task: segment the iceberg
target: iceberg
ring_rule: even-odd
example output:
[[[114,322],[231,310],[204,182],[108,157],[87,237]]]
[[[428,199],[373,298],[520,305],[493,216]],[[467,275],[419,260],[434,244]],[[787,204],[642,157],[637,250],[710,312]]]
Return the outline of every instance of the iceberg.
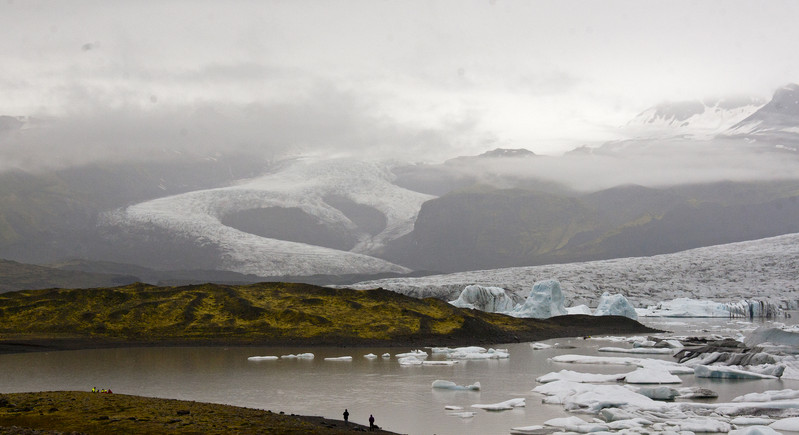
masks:
[[[397,359],[398,363],[402,366],[407,366],[422,365],[423,361],[423,360],[418,358],[414,356],[405,356],[407,357],[402,357]]]
[[[674,353],[673,349],[667,348],[656,348],[644,347],[630,348],[608,347],[603,347],[598,349],[599,352],[625,353],[640,354],[668,354],[670,355]]]
[[[510,433],[512,435],[532,435],[536,434],[549,433],[549,431],[544,429],[546,428],[541,425],[533,425],[529,426],[511,428]]]
[[[782,435],[781,433],[767,426],[759,425],[754,426],[732,430],[727,434],[732,435]]]
[[[650,317],[720,317],[724,318],[737,317],[764,317],[769,318],[778,316],[781,312],[778,306],[770,302],[753,300],[742,300],[738,302],[721,303],[708,300],[699,300],[687,298],[679,298],[668,301],[664,301],[646,308],[636,310],[639,316]]]
[[[518,398],[512,399],[506,401],[493,404],[474,404],[470,407],[482,409],[489,411],[499,411],[508,410],[512,409],[516,407],[525,407],[525,398]]]
[[[446,360],[448,361],[422,361],[422,365],[425,366],[451,366],[456,364],[460,361]]]
[[[774,422],[774,420],[770,418],[766,417],[737,417],[730,420],[730,424],[741,425],[768,425]]]
[[[343,356],[339,357],[328,357],[324,358],[324,361],[352,361],[352,356]]]
[[[744,343],[747,347],[752,347],[760,345],[764,343],[770,343],[776,345],[785,345],[795,347],[799,346],[799,333],[785,330],[780,328],[761,326],[753,331],[745,338]]]
[[[440,380],[435,380],[432,384],[432,388],[438,389],[461,390],[480,391],[480,382],[475,382],[474,384],[465,386],[458,385],[452,381]]]
[[[682,383],[682,380],[677,376],[670,373],[666,368],[660,367],[649,367],[647,368],[640,368],[632,372],[626,374],[625,381],[630,384],[669,384]]]
[[[425,351],[419,350],[415,350],[413,351],[404,353],[400,353],[395,355],[396,358],[415,357],[419,359],[425,359],[429,356],[428,355]]]
[[[790,400],[799,398],[799,390],[784,389],[782,390],[770,390],[760,393],[749,393],[732,399],[733,402],[768,402],[778,400]]]
[[[635,309],[629,301],[621,294],[612,294],[606,292],[601,295],[598,305],[594,313],[595,316],[607,316],[611,315],[618,316],[624,316],[635,320],[639,319]]]
[[[591,308],[586,305],[582,304],[580,305],[566,308],[568,314],[571,315],[583,314],[584,315],[591,315],[592,313]]]
[[[681,395],[678,390],[670,387],[664,386],[659,386],[657,387],[642,387],[634,389],[634,391],[645,396],[650,398],[654,400],[663,400],[668,401],[673,400]]]
[[[551,372],[536,378],[536,381],[540,383],[546,383],[564,380],[573,382],[586,383],[616,382],[624,379],[626,375],[625,373],[617,374],[605,374],[583,373],[564,369],[558,372]]]
[[[543,424],[546,426],[557,427],[567,431],[581,433],[589,433],[603,431],[607,431],[609,428],[605,423],[587,422],[575,416],[570,417],[556,418],[548,420]]]
[[[540,281],[535,283],[531,292],[523,304],[517,305],[509,314],[517,317],[540,318],[546,318],[568,314],[564,304],[564,298],[559,281],[555,280]]]
[[[777,431],[786,431],[799,432],[799,417],[791,417],[775,421],[775,422],[769,425],[769,429],[770,428]]]
[[[294,355],[296,354],[281,355],[280,359],[314,359],[314,354],[312,353],[302,353]]]
[[[250,361],[267,361],[276,360],[279,358],[276,356],[253,356],[246,358]]]
[[[545,395],[544,403],[553,404],[562,404],[567,411],[583,411],[595,414],[605,408],[622,408],[628,406],[641,410],[661,411],[666,410],[667,406],[650,398],[619,385],[595,384],[590,384],[565,381],[556,381],[535,387],[532,391]]]
[[[468,285],[462,291],[457,300],[448,302],[454,306],[461,308],[477,309],[482,311],[491,312],[507,312],[513,310],[516,304],[512,298],[506,294],[505,289],[498,287],[489,287],[478,285]]]
[[[366,358],[371,360],[374,359],[378,358],[376,357],[378,356],[372,353],[370,353],[363,356]]]
[[[694,367],[694,372],[697,377],[704,378],[729,379],[777,379],[777,377],[772,375],[758,373],[726,366],[714,366],[698,365]]]
[[[383,355],[382,353],[382,358],[385,359],[390,359],[391,356],[390,353],[384,353]]]
[[[461,412],[456,412],[448,413],[448,415],[463,418],[469,418],[474,417],[476,413],[471,411],[463,411]]]
[[[554,362],[565,363],[588,364],[632,365],[640,367],[662,367],[672,374],[689,374],[694,373],[694,369],[674,362],[654,359],[626,357],[605,357],[584,355],[568,354],[553,356],[550,360]]]

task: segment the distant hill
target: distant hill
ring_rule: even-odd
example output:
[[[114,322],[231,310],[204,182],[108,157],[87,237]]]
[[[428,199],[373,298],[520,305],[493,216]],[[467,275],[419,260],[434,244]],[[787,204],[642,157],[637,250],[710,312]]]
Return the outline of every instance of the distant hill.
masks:
[[[109,274],[67,270],[62,270],[46,267],[21,263],[0,259],[0,293],[12,291],[32,289],[61,288],[90,288],[116,286],[133,283],[139,281],[138,277],[127,275]]]

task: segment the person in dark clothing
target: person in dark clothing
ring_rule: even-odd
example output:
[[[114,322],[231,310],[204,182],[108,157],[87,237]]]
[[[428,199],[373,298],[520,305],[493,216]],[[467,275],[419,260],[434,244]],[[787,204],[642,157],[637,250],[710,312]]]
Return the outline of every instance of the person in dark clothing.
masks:
[[[345,424],[348,424],[348,421],[349,413],[347,409],[345,409],[344,413],[343,411],[343,416]]]
[[[375,427],[374,421],[375,421],[374,417],[370,413],[369,421],[369,425],[370,431],[374,431]]]

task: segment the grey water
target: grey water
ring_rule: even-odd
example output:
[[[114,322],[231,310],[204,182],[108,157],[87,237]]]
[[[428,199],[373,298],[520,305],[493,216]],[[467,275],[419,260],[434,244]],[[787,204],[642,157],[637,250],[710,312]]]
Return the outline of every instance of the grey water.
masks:
[[[594,373],[619,373],[633,370],[630,366],[583,365],[554,363],[548,359],[557,354],[599,355],[598,348],[604,346],[630,346],[597,339],[570,338],[549,340],[545,342],[571,348],[533,350],[528,342],[498,346],[510,350],[510,359],[467,361],[451,366],[400,366],[394,354],[413,350],[408,348],[344,348],[234,347],[153,347],[50,352],[0,355],[0,392],[67,390],[89,390],[93,387],[110,388],[116,393],[209,402],[340,419],[345,408],[349,409],[351,422],[366,423],[370,414],[374,415],[378,425],[394,432],[413,434],[506,434],[514,427],[540,424],[549,419],[570,415],[559,406],[541,404],[541,396],[530,391],[537,385],[535,378],[549,372],[565,369]],[[736,396],[750,392],[790,388],[799,389],[799,380],[768,380],[722,381],[696,378],[683,375],[683,386],[699,385],[719,393],[719,401],[727,401]],[[647,324],[680,333],[729,334],[741,329],[750,330],[759,325],[748,322],[725,319],[691,319],[643,320]],[[499,412],[470,408],[473,404],[498,402],[525,397],[527,407]],[[432,389],[431,384],[436,379],[449,380],[461,385],[481,383],[481,391],[455,391]],[[314,360],[279,359],[272,361],[247,361],[249,356],[294,354],[314,352]],[[460,418],[443,408],[448,405],[455,405],[476,413],[473,418]],[[352,361],[323,361],[327,357],[352,356]],[[669,355],[629,355],[638,357],[672,359]],[[369,352],[379,356],[374,361],[363,357]],[[379,357],[386,352],[391,354],[390,360]],[[428,360],[445,359],[433,354]],[[625,355],[601,353],[607,356]]]

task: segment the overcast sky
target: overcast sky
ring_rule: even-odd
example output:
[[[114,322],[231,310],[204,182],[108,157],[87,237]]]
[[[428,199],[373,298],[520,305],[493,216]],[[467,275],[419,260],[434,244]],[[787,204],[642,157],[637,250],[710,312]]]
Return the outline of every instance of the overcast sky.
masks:
[[[501,147],[526,148],[540,154],[558,154],[585,143],[596,143],[617,137],[616,129],[642,110],[663,101],[746,95],[768,98],[777,87],[799,80],[799,59],[794,50],[799,37],[799,1],[561,1],[376,1],[68,1],[2,0],[0,7],[0,114],[59,118],[58,137],[87,144],[95,152],[181,144],[208,150],[221,146],[241,146],[275,151],[364,152],[423,160],[434,160]]]

